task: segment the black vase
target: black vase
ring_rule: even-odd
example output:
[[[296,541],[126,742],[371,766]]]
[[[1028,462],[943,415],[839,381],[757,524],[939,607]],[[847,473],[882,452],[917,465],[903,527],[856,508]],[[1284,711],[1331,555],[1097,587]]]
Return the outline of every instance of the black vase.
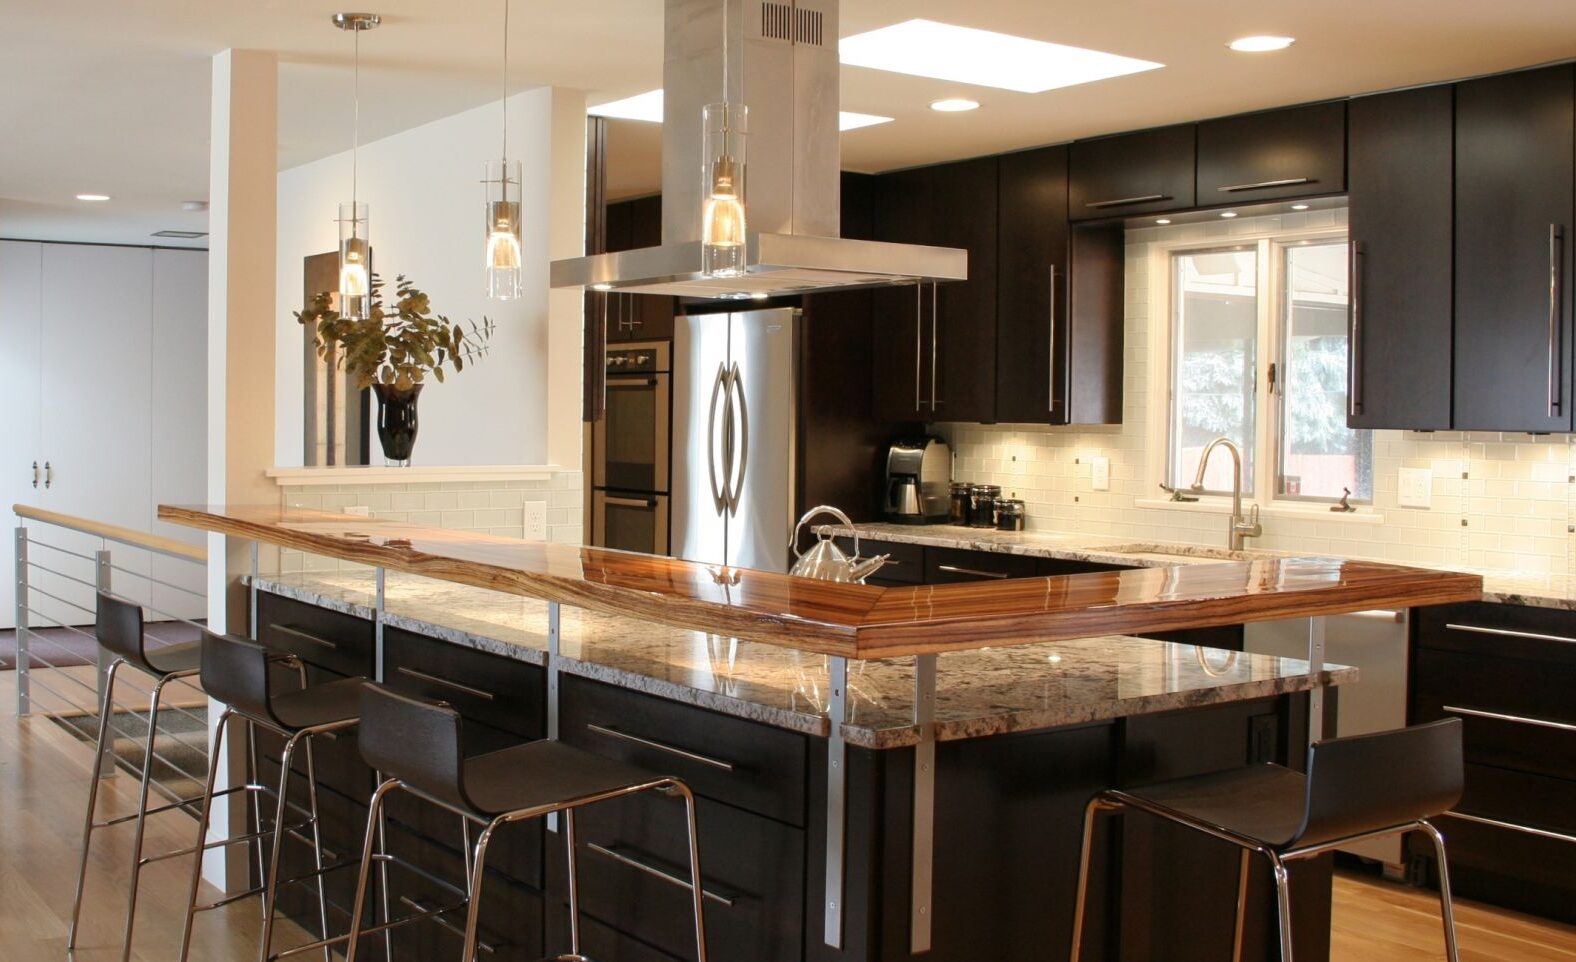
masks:
[[[378,431],[380,442],[386,458],[392,462],[407,463],[411,456],[418,429],[418,417],[417,404],[423,384],[417,383],[410,388],[402,390],[391,385],[375,384],[373,388],[379,402]]]

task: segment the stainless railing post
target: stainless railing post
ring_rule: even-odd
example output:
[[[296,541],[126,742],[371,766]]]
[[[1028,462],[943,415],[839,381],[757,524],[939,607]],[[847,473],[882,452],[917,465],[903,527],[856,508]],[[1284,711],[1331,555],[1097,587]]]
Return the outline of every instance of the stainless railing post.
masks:
[[[561,607],[559,602],[549,602],[547,610],[548,616],[548,647],[544,656],[547,691],[547,739],[556,741],[560,738],[559,681],[559,657],[561,645]],[[556,833],[558,829],[558,813],[549,813],[546,819],[547,830]]]
[[[113,720],[113,706],[105,701],[108,679],[109,655],[102,646],[98,646],[96,652],[96,679],[97,703],[102,711],[109,711]],[[110,550],[104,549],[94,552],[95,584],[97,591],[107,593],[111,591],[112,568]],[[112,776],[117,769],[114,751],[106,751],[99,754],[99,778]],[[150,714],[149,725],[154,721]]]
[[[17,709],[18,717],[31,713],[28,638],[29,632],[28,615],[30,603],[28,591],[28,546],[27,529],[20,525],[15,528],[15,610]]]

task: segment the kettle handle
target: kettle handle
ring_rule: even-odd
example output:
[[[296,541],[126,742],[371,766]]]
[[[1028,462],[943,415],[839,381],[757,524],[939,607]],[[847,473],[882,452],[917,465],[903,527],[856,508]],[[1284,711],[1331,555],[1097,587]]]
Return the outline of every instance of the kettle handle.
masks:
[[[834,506],[828,505],[822,505],[810,509],[800,518],[793,531],[790,541],[790,548],[796,558],[803,556],[797,547],[798,537],[804,525],[813,518],[821,514],[828,514],[841,521],[842,525],[848,529],[854,540],[854,548],[852,557],[859,558],[859,535],[850,518],[843,512]]]

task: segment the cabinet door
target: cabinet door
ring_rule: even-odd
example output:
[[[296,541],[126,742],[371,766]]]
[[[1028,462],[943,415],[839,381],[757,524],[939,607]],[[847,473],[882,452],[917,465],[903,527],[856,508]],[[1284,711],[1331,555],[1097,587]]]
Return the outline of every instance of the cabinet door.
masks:
[[[1072,220],[1095,219],[1186,209],[1195,206],[1195,125],[1187,124],[1073,143],[1069,148],[1070,210]]]
[[[1566,65],[1463,82],[1456,87],[1455,286],[1455,369],[1454,428],[1467,430],[1568,431],[1572,428],[1571,365],[1571,229],[1573,203],[1573,105],[1576,101],[1576,67]]]
[[[1346,187],[1346,103],[1332,102],[1216,119],[1199,123],[1197,135],[1197,203],[1201,206],[1269,201],[1294,197],[1340,193]]]
[[[34,485],[34,461],[41,463],[44,457],[39,446],[40,391],[39,356],[42,245],[34,242],[0,241],[0,345],[0,410],[5,411],[6,427],[0,446],[0,497],[5,505],[20,503],[44,507],[44,488]],[[0,628],[14,628],[14,554],[9,537],[0,549]]]
[[[644,294],[613,294],[608,305],[608,341],[613,342],[672,338],[677,298]],[[661,246],[661,199],[659,195],[609,204],[607,210],[607,244],[609,252]]]
[[[146,524],[153,533],[203,547],[206,543],[206,533],[156,520],[157,504],[197,504],[207,501],[207,253],[203,251],[154,250],[153,255],[153,300],[151,368],[151,494],[146,509]],[[167,584],[150,583],[151,603],[161,610],[196,620],[205,616],[205,569],[184,560],[150,555],[151,574]],[[182,585],[185,591],[167,585]]]
[[[1437,86],[1355,99],[1349,104],[1349,197],[1352,252],[1349,425],[1356,428],[1431,430],[1451,428],[1452,272],[1452,175],[1454,152],[1454,87]]]
[[[998,286],[996,368],[996,420],[1013,423],[1067,423],[1067,359],[1068,334],[1066,310],[1068,299],[1067,147],[1059,146],[1003,156],[1000,161],[999,209],[1009,214],[998,222]]]
[[[876,359],[871,372],[872,407],[877,418],[892,421],[920,421],[929,420],[930,316],[927,287],[909,286],[873,290],[872,356]],[[902,243],[930,243],[932,217],[921,184],[922,171],[907,171],[881,176],[874,188],[873,228],[877,239]]]

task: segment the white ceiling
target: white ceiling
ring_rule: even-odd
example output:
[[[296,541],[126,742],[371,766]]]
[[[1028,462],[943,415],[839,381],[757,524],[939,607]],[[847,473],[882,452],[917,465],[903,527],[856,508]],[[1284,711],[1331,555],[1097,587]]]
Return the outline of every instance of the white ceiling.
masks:
[[[1576,56],[1576,4],[1569,0],[1319,0],[1298,4],[1246,0],[1082,2],[1059,0],[846,0],[841,16],[844,35],[921,17],[1159,61],[1165,69],[1041,94],[1021,94],[853,68],[843,70],[843,107],[895,117],[897,121],[844,135],[845,167],[873,172],[1150,125],[1478,74]],[[349,37],[328,24],[333,0],[85,0],[70,4],[0,0],[0,236],[146,243],[159,228],[201,229],[206,215],[181,212],[180,201],[206,197],[209,57],[228,46],[280,51],[281,169],[342,150],[350,143]],[[375,138],[497,98],[501,0],[369,0],[385,26],[363,37],[363,138]],[[660,86],[662,0],[591,0],[581,3],[513,1],[513,88],[547,83],[582,89],[597,103]],[[656,187],[655,126],[615,133],[611,193],[633,195]],[[1253,55],[1232,53],[1224,43],[1253,32],[1297,36],[1287,52]],[[983,103],[974,113],[942,115],[928,110],[929,101],[960,92]],[[86,191],[112,194],[113,202],[89,207],[72,198]]]

